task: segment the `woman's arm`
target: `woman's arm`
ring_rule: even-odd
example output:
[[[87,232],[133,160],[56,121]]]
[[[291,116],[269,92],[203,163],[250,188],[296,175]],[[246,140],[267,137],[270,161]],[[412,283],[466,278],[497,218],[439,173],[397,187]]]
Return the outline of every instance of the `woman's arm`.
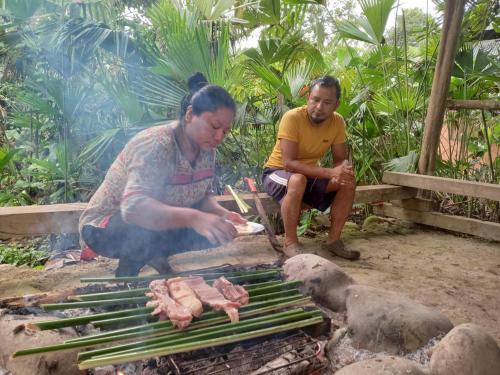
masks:
[[[129,205],[127,210],[122,211],[122,216],[125,222],[137,225],[144,228],[157,231],[184,228],[191,228],[201,235],[205,237],[213,244],[223,244],[232,240],[237,234],[234,226],[223,217],[216,214],[192,208],[169,206],[155,199],[146,196],[136,197],[136,201]],[[230,211],[223,209],[228,212]]]

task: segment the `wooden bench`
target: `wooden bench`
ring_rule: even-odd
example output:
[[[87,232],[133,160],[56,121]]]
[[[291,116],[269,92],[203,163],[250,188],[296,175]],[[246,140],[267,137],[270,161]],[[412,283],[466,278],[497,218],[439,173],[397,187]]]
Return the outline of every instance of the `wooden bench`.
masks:
[[[376,206],[373,211],[379,215],[383,215],[439,228],[472,235],[495,241],[500,241],[500,224],[466,217],[449,215],[433,211],[432,205],[430,201],[422,199],[410,198],[411,199],[396,200]],[[405,173],[385,172],[382,179],[384,183],[419,189],[460,195],[490,200],[496,202],[500,201],[500,185],[495,184],[483,183],[432,176]]]
[[[86,203],[71,203],[69,204],[35,205],[30,206],[0,207],[0,240],[17,236],[34,236],[55,233],[77,233],[78,220],[82,212],[86,207]],[[416,197],[417,190],[409,187],[386,185],[357,186],[355,198],[355,203],[365,203],[380,202],[392,200],[401,200]],[[280,208],[266,193],[260,193],[259,196],[266,210],[269,214],[277,212]],[[238,211],[238,207],[232,196],[217,196],[218,201],[227,208],[234,211]],[[240,197],[246,201],[252,208],[252,214],[256,214],[253,194],[241,194]]]

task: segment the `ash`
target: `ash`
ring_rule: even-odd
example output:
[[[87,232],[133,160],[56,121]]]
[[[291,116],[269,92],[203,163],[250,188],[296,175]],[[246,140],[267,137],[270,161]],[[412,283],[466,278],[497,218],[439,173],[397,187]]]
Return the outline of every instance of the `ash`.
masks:
[[[336,371],[350,364],[382,356],[389,356],[393,355],[382,351],[377,353],[364,349],[360,349],[353,346],[352,340],[346,333],[328,353],[328,357],[330,361],[331,368]],[[434,348],[441,340],[443,336],[437,336],[439,337],[432,338],[426,345],[411,353],[405,354],[400,352],[399,356],[408,360],[416,362],[424,366],[428,366]]]

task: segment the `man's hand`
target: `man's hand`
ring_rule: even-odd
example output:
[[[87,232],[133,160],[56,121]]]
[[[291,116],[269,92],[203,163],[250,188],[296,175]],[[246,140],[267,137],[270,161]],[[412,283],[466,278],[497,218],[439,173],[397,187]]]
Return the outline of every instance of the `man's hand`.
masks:
[[[335,185],[339,185],[343,187],[355,187],[355,177],[353,169],[351,163],[350,165],[346,159],[341,164],[335,167],[330,169],[331,171],[331,175],[330,179],[331,183]]]
[[[224,217],[209,213],[198,211],[192,222],[192,228],[198,233],[208,239],[211,244],[215,245],[228,243],[228,242],[232,241],[237,234],[237,231],[233,223]]]

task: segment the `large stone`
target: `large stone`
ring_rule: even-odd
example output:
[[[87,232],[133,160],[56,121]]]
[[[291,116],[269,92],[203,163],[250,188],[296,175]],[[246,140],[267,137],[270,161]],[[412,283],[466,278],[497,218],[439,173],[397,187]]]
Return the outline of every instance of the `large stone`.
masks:
[[[73,329],[64,329],[41,331],[28,331],[19,328],[25,323],[31,322],[34,316],[4,315],[0,320],[0,366],[8,370],[13,374],[20,375],[28,374],[47,375],[69,375],[84,374],[87,372],[78,370],[77,365],[77,357],[78,349],[61,352],[52,352],[22,357],[10,358],[12,353],[19,350],[33,347],[44,346],[62,343],[65,340],[78,337]],[[47,318],[39,320],[47,320]]]
[[[304,292],[311,295],[317,300],[334,311],[345,311],[346,288],[354,283],[353,279],[349,276],[339,267],[330,261],[314,254],[300,254],[287,260],[284,265],[284,273],[287,280],[303,280],[304,284],[302,288]]]
[[[449,319],[437,311],[420,304],[399,293],[360,285],[353,285],[347,288],[347,297],[346,302],[349,333],[355,346],[375,352],[386,352],[392,354],[397,354],[401,352],[412,352],[424,345],[432,338],[449,331],[454,327]]]
[[[358,362],[345,367],[335,373],[335,375],[429,375],[428,371],[424,368],[416,363],[402,358],[391,356],[380,356],[378,357]]]
[[[496,375],[500,374],[500,348],[492,337],[485,332],[477,325],[468,323],[460,325],[451,330],[441,341],[436,347],[433,352],[430,363],[430,367],[433,375]]]

